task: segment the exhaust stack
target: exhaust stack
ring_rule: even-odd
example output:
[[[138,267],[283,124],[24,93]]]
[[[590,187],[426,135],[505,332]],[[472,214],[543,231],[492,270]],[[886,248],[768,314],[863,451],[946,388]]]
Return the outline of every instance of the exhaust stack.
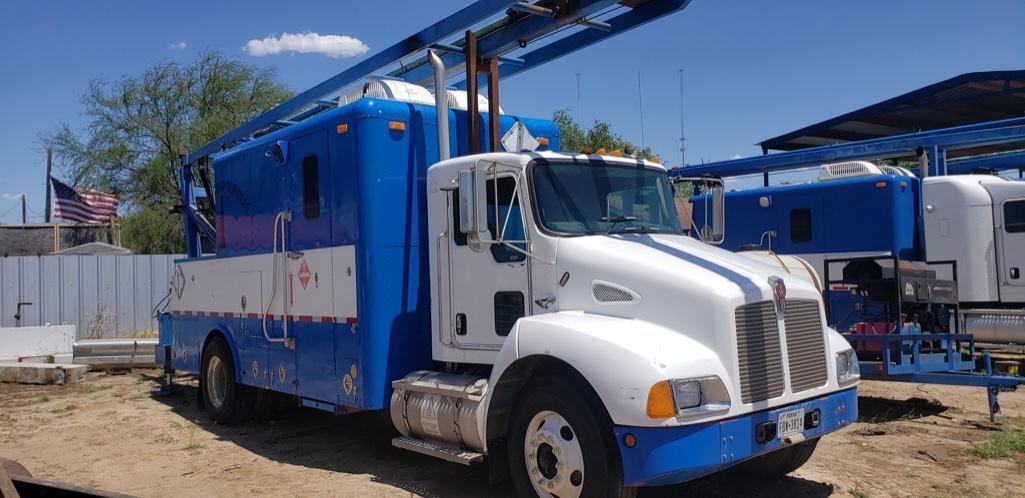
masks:
[[[434,73],[435,100],[437,117],[437,133],[439,162],[450,158],[450,149],[448,115],[448,96],[446,84],[446,72],[444,64],[440,57],[432,50],[428,52],[428,57]]]

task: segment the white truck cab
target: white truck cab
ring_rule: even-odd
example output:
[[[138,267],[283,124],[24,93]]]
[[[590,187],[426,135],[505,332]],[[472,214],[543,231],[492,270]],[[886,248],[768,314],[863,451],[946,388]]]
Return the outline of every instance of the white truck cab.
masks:
[[[923,179],[924,228],[926,257],[929,261],[956,261],[959,298],[964,316],[965,332],[973,334],[976,340],[997,343],[1020,343],[1025,341],[1025,254],[1025,182],[989,175],[950,175]]]
[[[788,473],[808,460],[820,436],[856,420],[857,359],[846,340],[825,325],[820,295],[809,282],[683,234],[665,167],[655,163],[622,157],[543,152],[479,154],[442,161],[428,169],[427,182],[431,276],[432,348],[438,371],[419,371],[393,382],[392,418],[402,435],[395,445],[465,463],[486,458],[509,470],[521,493],[561,497],[629,494],[634,487],[683,482],[750,459],[749,469],[766,474]]]

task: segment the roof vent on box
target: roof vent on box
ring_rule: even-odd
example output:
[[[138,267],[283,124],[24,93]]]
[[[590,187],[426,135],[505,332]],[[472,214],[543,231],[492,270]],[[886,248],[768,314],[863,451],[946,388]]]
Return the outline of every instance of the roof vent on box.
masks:
[[[350,104],[366,97],[433,106],[435,102],[432,94],[424,87],[400,80],[377,78],[369,78],[359,83],[341,91],[338,100],[339,107]]]
[[[865,176],[879,175],[883,174],[882,170],[873,163],[866,161],[847,161],[843,162],[821,165],[818,178],[819,181],[825,181],[846,178]]]

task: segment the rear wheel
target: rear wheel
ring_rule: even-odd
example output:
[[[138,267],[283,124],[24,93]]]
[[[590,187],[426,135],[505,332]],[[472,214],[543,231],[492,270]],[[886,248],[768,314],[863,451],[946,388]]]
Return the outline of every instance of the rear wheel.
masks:
[[[750,460],[738,466],[738,470],[766,478],[780,477],[795,471],[806,463],[815,451],[819,438],[793,445]]]
[[[224,339],[216,338],[209,343],[204,351],[200,382],[204,405],[213,421],[224,424],[235,424],[244,421],[250,414],[253,397],[252,388],[236,383],[234,360]]]
[[[528,496],[568,498],[605,496],[623,498],[635,496],[637,488],[628,488],[623,485],[621,465],[608,422],[597,420],[593,411],[577,392],[561,381],[547,380],[527,387],[517,402],[513,413],[508,446],[510,470],[518,494]]]

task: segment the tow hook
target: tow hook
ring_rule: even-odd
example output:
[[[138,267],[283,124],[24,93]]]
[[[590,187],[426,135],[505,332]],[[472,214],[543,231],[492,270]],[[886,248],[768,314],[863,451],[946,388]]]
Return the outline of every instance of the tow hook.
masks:
[[[756,427],[756,443],[762,444],[770,441],[776,437],[777,429],[777,424],[773,421],[767,421],[758,424]]]

